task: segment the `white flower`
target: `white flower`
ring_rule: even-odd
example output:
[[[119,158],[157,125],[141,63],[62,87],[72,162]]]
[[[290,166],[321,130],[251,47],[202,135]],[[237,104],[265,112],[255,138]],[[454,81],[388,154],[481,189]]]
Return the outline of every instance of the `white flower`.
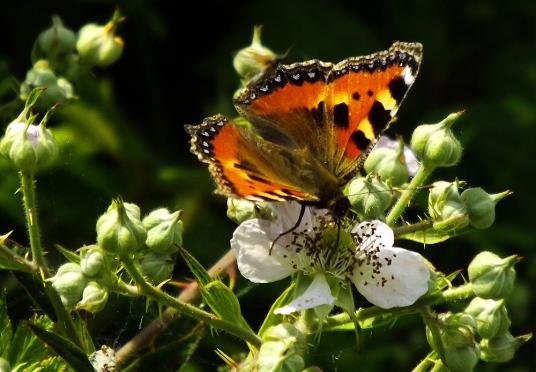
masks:
[[[422,256],[417,253],[393,246],[394,240],[393,231],[381,221],[363,222],[353,227],[349,232],[342,228],[338,230],[335,223],[326,210],[307,207],[298,227],[290,233],[279,236],[292,228],[298,220],[301,206],[294,202],[272,203],[277,216],[276,220],[250,219],[240,224],[235,231],[231,240],[231,246],[236,252],[238,267],[242,275],[252,282],[265,283],[279,280],[298,272],[311,277],[311,284],[304,292],[287,305],[275,311],[279,313],[286,314],[326,304],[331,306],[335,301],[326,277],[331,277],[344,284],[349,279],[369,302],[383,308],[401,307],[411,305],[421,296],[427,292],[430,271]]]

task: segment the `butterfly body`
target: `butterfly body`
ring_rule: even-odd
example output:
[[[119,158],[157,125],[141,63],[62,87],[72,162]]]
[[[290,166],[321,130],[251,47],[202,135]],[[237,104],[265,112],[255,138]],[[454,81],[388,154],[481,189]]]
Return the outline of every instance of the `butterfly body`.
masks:
[[[289,65],[280,65],[268,71],[242,90],[233,103],[242,119],[231,121],[221,114],[207,118],[198,126],[187,125],[186,130],[191,136],[191,150],[200,160],[209,164],[209,169],[218,184],[217,192],[226,196],[244,198],[251,200],[295,200],[331,209],[335,216],[343,216],[350,206],[341,189],[358,171],[379,135],[388,127],[417,74],[422,56],[422,46],[417,43],[396,42],[387,50],[366,56],[349,58],[335,65],[315,60]]]

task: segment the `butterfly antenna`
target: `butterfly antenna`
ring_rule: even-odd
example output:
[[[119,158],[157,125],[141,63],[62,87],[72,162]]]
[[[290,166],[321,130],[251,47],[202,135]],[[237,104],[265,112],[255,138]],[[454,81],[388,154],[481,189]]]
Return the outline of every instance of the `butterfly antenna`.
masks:
[[[299,225],[300,225],[304,215],[306,206],[302,203],[298,219],[294,226],[293,226],[289,229],[279,234],[276,238],[272,243],[269,251],[269,255],[271,255],[272,251],[273,248],[277,241],[282,237],[292,232],[297,229]]]

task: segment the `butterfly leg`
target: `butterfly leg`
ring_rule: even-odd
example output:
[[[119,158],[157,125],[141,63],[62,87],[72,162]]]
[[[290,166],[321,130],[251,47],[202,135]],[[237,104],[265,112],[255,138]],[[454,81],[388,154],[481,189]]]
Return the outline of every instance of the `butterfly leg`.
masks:
[[[299,225],[300,225],[304,215],[306,207],[305,204],[302,204],[301,207],[297,222],[289,229],[288,230],[281,233],[276,237],[272,243],[269,251],[269,255],[271,255],[272,251],[273,248],[277,241],[282,237],[292,232],[297,229]]]

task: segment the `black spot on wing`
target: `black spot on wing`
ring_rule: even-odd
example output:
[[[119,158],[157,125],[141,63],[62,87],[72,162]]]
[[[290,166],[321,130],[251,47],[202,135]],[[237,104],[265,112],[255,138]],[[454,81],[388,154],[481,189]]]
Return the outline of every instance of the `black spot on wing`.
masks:
[[[385,109],[381,102],[375,101],[373,104],[368,116],[369,121],[374,129],[374,134],[377,135],[383,131],[386,127],[390,120],[391,120],[390,111]]]
[[[248,177],[252,180],[262,183],[268,184],[271,183],[267,180],[263,178],[252,174],[248,174]]]
[[[409,87],[404,80],[403,76],[399,76],[397,77],[392,79],[389,83],[389,90],[393,98],[399,103],[404,97],[409,88]]]
[[[352,95],[352,98],[355,100],[359,100],[360,98],[360,94],[358,92],[354,92]]]
[[[351,138],[352,142],[356,145],[356,147],[363,151],[367,149],[370,143],[370,141],[365,135],[363,131],[359,130],[356,131],[355,131],[351,134]]]
[[[349,113],[347,104],[343,102],[338,104],[334,106],[334,121],[335,125],[340,126],[338,127],[348,128],[349,124]]]
[[[317,107],[314,108],[310,111],[313,118],[317,125],[321,126],[323,122],[324,117],[325,103],[326,102],[322,101],[318,103]]]

